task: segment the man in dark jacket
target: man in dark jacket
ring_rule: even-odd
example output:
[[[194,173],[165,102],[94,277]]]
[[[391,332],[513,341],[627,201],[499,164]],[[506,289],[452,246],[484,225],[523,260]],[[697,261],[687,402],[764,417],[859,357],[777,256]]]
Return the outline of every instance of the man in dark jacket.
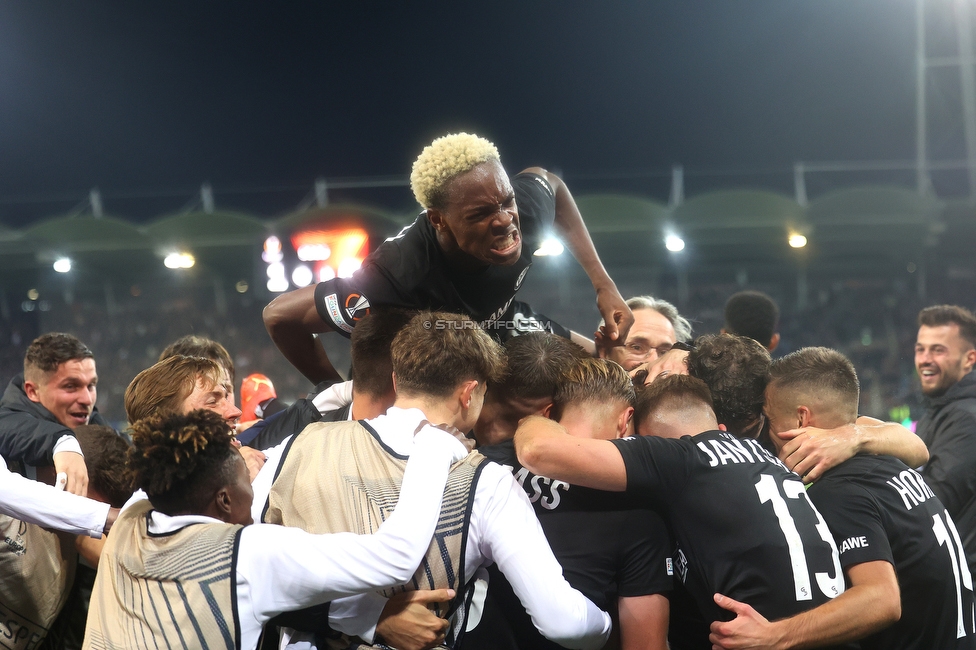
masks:
[[[88,476],[81,450],[71,429],[86,424],[108,425],[95,409],[97,374],[92,352],[73,335],[62,333],[47,333],[31,342],[25,356],[24,373],[12,379],[0,400],[0,453],[7,462],[34,467],[53,467],[58,474],[65,474],[66,490],[83,496],[87,493]]]
[[[956,524],[964,546],[971,572],[976,570],[976,373],[972,372],[976,362],[976,317],[968,310],[952,304],[924,308],[919,315],[919,330],[915,350],[915,362],[927,408],[917,427],[917,433],[929,448],[930,459],[922,471],[925,480],[946,507]]]

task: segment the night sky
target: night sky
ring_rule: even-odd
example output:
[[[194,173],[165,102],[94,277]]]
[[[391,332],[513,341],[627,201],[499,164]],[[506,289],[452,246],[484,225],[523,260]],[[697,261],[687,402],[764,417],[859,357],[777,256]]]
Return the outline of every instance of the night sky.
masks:
[[[510,172],[535,164],[561,172],[575,191],[636,191],[666,201],[670,165],[685,165],[690,192],[725,183],[790,187],[793,161],[914,158],[915,8],[914,0],[784,0],[596,2],[524,0],[520,2],[233,2],[220,0],[110,2],[33,0],[0,3],[0,223],[15,227],[71,208],[98,185],[108,212],[140,220],[179,209],[205,180],[213,184],[219,206],[238,207],[269,216],[292,208],[319,175],[329,178],[405,175],[419,150],[434,137],[455,130],[472,130],[495,141]],[[933,139],[933,156],[955,156],[960,131],[950,126]],[[409,192],[404,188],[374,195],[392,207],[412,207]],[[945,83],[944,110],[936,104],[932,115],[951,123],[954,89]],[[947,0],[930,0],[933,22],[949,20]],[[935,38],[930,51],[951,50],[955,43]]]

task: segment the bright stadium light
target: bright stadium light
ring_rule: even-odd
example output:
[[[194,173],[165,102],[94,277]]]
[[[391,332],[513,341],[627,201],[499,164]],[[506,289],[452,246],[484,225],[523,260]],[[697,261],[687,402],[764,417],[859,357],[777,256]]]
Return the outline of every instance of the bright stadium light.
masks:
[[[313,277],[313,272],[307,265],[299,265],[292,271],[292,282],[298,287],[305,287],[312,283]]]
[[[668,234],[665,238],[665,245],[667,249],[672,252],[681,252],[685,247],[685,243],[682,238],[674,234]]]
[[[262,259],[268,263],[273,263],[282,261],[283,257],[281,241],[275,236],[270,236],[265,240],[262,255]]]
[[[54,270],[59,273],[66,273],[70,272],[72,267],[72,263],[70,259],[66,257],[63,257],[56,260],[53,265]]]
[[[332,267],[327,265],[323,265],[319,270],[318,275],[318,281],[323,282],[335,279],[336,275],[335,271]]]
[[[167,268],[174,269],[188,269],[193,267],[195,263],[195,259],[192,254],[185,252],[174,252],[167,255],[164,259],[164,264]]]
[[[275,293],[280,293],[288,290],[289,286],[288,279],[282,276],[280,277],[273,277],[268,280],[267,285],[268,290]]]
[[[350,278],[362,265],[363,260],[356,258],[347,258],[340,263],[337,272],[337,276],[340,278]]]
[[[267,268],[267,274],[269,278],[274,279],[280,278],[285,280],[285,268],[283,264],[279,262],[274,262],[276,263],[269,264]]]
[[[807,242],[807,238],[803,234],[797,233],[791,233],[788,240],[789,246],[793,248],[802,248],[806,246]]]
[[[312,244],[303,244],[298,246],[296,251],[298,259],[302,261],[321,261],[329,259],[331,255],[331,249],[327,244],[321,243],[316,243]]]
[[[534,253],[535,256],[543,257],[546,256],[556,256],[561,255],[564,251],[564,246],[558,239],[552,238],[547,238],[542,241],[539,248]]]

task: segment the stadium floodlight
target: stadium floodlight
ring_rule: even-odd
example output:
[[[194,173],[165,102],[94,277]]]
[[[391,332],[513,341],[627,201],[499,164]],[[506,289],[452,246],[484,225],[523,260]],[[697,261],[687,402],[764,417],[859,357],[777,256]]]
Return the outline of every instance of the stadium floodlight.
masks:
[[[667,249],[672,252],[681,252],[685,247],[685,243],[682,238],[674,234],[668,234],[665,238],[665,245]]]
[[[292,282],[298,287],[305,287],[312,283],[313,277],[313,272],[307,265],[299,265],[292,271]]]
[[[59,273],[66,273],[70,272],[72,267],[72,263],[70,259],[66,257],[63,257],[56,260],[53,265],[54,270]]]
[[[806,246],[807,242],[807,238],[803,234],[797,233],[791,233],[788,240],[789,246],[793,248],[802,248]]]
[[[302,244],[297,247],[296,253],[299,260],[304,261],[321,261],[329,259],[332,252],[330,247],[324,243],[312,243],[310,244]]]
[[[334,269],[328,265],[323,265],[318,272],[318,281],[323,282],[331,280],[336,278],[336,273]]]
[[[279,262],[268,264],[267,273],[268,277],[272,279],[281,278],[285,278],[285,268],[283,264]]]
[[[561,255],[564,251],[564,246],[557,238],[550,237],[543,240],[538,248],[534,253],[535,256],[543,257],[548,256],[556,256]]]
[[[281,262],[283,259],[283,255],[281,241],[277,237],[272,235],[265,240],[262,255],[262,259],[268,263],[272,263]]]
[[[267,285],[268,290],[274,293],[280,293],[288,290],[289,286],[288,280],[283,276],[269,278]]]
[[[350,278],[362,265],[363,260],[356,258],[345,258],[339,265],[337,272],[337,276],[340,278]]]
[[[167,268],[174,269],[187,269],[192,268],[195,264],[195,259],[193,255],[187,252],[174,252],[167,255],[164,259],[164,264]]]

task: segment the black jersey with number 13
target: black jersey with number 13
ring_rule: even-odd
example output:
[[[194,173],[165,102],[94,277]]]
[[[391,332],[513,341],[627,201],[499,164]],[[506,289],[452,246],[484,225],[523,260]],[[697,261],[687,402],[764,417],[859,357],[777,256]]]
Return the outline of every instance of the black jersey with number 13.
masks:
[[[740,439],[718,430],[678,439],[647,437],[614,440],[626,464],[628,494],[639,495],[666,516],[681,553],[674,558],[675,576],[685,584],[707,620],[730,620],[733,615],[714,604],[713,594],[717,592],[749,604],[770,621],[799,613],[828,601],[844,591],[844,580],[836,547],[827,526],[808,498],[801,480],[754,440]]]

